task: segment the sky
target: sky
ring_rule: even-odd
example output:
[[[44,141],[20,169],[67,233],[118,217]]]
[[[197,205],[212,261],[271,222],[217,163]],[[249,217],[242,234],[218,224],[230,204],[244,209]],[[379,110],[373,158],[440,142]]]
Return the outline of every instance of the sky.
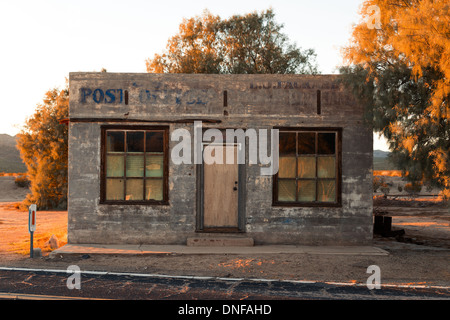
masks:
[[[283,32],[302,49],[313,48],[316,52],[320,72],[326,74],[338,73],[336,68],[343,63],[340,51],[349,41],[352,28],[360,19],[358,12],[362,0],[260,0],[256,1],[240,0],[215,1],[193,0],[150,1],[136,0],[0,0],[0,105],[2,112],[0,119],[0,133],[14,135],[20,132],[25,120],[33,114],[37,105],[42,102],[45,92],[55,87],[62,88],[70,72],[100,71],[103,67],[109,72],[146,73],[145,60],[163,52],[169,38],[176,34],[183,19],[201,15],[205,9],[222,18],[273,8],[277,22],[284,25]],[[389,150],[377,133],[374,137],[374,149]]]

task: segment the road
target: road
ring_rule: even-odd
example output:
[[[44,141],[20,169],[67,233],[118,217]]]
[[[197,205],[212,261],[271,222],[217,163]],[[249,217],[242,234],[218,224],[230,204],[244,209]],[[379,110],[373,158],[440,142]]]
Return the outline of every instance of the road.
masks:
[[[443,299],[450,300],[450,289],[443,287],[421,288],[385,287],[370,290],[364,285],[344,285],[314,282],[275,281],[222,278],[181,277],[93,272],[69,273],[65,270],[44,271],[37,269],[8,270],[8,268],[0,268],[0,297],[7,298],[24,297],[28,295],[53,296],[100,299],[141,300],[289,300],[293,299],[306,300],[399,300],[412,299],[416,300],[437,299]]]

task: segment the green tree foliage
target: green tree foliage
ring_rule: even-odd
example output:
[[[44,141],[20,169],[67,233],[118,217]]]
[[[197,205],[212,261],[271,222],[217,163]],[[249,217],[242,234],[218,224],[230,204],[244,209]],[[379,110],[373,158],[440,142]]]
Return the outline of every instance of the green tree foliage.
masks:
[[[373,119],[374,129],[384,135],[389,142],[393,161],[411,181],[430,183],[442,189],[445,196],[450,197],[450,111],[449,107],[450,89],[450,4],[445,1],[419,0],[365,0],[361,8],[362,21],[354,27],[351,43],[344,51],[344,57],[349,64],[341,68],[344,81],[367,108],[369,117]],[[374,7],[379,9],[380,28],[369,28]]]
[[[50,90],[46,93],[42,103],[38,105],[34,114],[26,122],[19,136],[17,146],[20,151],[23,160],[27,167],[27,174],[31,184],[31,192],[21,205],[28,207],[32,203],[36,203],[39,209],[67,209],[68,176],[67,172],[68,166],[68,127],[64,124],[60,124],[59,120],[63,119],[68,117],[69,95],[69,91],[67,87],[61,90],[55,89]]]
[[[245,15],[236,15],[224,20],[205,11],[203,15],[183,20],[179,27],[179,33],[170,39],[163,54],[155,54],[154,58],[146,61],[147,71],[151,73],[194,73],[225,74],[274,74],[303,73],[312,74],[317,73],[317,67],[315,61],[315,53],[313,49],[302,50],[294,44],[289,43],[288,37],[282,33],[283,25],[275,22],[275,15],[271,9],[260,13],[255,12]]]

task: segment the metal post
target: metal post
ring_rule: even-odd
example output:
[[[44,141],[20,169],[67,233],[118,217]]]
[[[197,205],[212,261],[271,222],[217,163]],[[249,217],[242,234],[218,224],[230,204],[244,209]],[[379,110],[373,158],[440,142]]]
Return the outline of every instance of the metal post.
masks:
[[[31,231],[30,234],[30,258],[33,258],[33,233],[35,232]]]
[[[37,208],[36,204],[31,204],[29,208],[28,221],[28,227],[30,234],[30,257],[33,258],[34,256],[33,251],[33,234],[36,229],[36,212]]]

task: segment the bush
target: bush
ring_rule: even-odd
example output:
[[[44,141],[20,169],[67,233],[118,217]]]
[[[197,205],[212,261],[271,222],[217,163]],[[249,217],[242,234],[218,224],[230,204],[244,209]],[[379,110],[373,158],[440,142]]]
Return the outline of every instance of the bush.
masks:
[[[47,92],[42,103],[37,106],[35,114],[26,120],[25,124],[20,134],[18,134],[17,147],[20,151],[22,159],[27,168],[27,177],[31,181],[30,192],[22,203],[24,207],[32,204],[37,204],[38,210],[59,209],[66,209],[67,205],[68,183],[67,169],[68,161],[68,129],[67,125],[60,123],[60,119],[68,118],[69,92],[67,86],[64,90],[54,89]]]
[[[382,176],[381,178],[378,176],[374,176],[373,179],[373,192],[376,193],[381,186],[385,184],[384,178]]]
[[[381,188],[382,189],[380,189],[386,199],[388,193],[390,192],[390,188],[386,185],[382,185]]]
[[[19,187],[24,188],[29,188],[30,186],[30,182],[27,177],[28,176],[24,175],[25,174],[17,176],[15,180],[15,184]]]
[[[422,188],[422,184],[419,182],[411,182],[413,183],[408,183],[404,186],[404,190],[409,194],[412,196],[416,196],[417,195],[421,192]]]

